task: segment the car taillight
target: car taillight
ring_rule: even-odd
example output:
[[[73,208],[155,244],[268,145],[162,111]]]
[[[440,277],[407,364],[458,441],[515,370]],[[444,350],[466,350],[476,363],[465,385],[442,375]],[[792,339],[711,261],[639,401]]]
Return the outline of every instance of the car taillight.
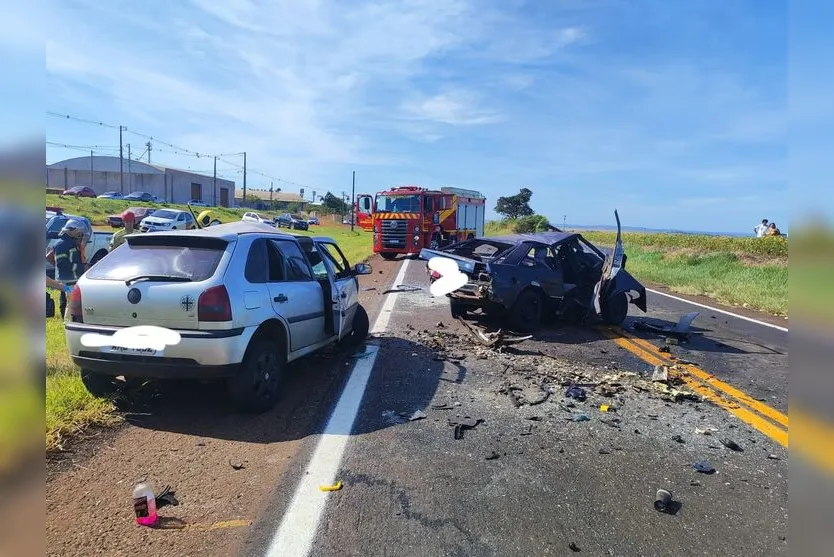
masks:
[[[221,285],[206,289],[200,296],[198,300],[198,321],[223,322],[232,320],[232,310],[229,296],[225,286]]]
[[[69,316],[69,321],[79,323],[83,323],[82,302],[82,296],[80,286],[76,283],[70,295],[67,306],[67,312]]]

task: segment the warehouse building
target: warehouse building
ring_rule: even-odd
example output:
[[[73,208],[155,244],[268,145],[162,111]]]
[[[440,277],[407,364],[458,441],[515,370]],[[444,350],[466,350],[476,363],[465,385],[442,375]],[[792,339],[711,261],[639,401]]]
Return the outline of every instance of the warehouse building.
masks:
[[[212,206],[230,207],[235,200],[235,182],[189,171],[110,156],[88,156],[69,159],[47,165],[47,190],[65,190],[75,186],[88,186],[94,189],[97,194],[114,191],[124,194],[135,192],[146,192],[156,196],[165,202],[183,204],[193,201],[200,201]],[[122,160],[123,184],[120,170],[120,160]]]

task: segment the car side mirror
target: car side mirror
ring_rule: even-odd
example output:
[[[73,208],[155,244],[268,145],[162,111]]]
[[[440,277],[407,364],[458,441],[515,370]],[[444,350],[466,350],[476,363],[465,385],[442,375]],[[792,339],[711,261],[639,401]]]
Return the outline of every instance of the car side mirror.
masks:
[[[368,275],[372,273],[372,268],[370,264],[364,263],[357,263],[354,268],[355,274],[360,275]]]

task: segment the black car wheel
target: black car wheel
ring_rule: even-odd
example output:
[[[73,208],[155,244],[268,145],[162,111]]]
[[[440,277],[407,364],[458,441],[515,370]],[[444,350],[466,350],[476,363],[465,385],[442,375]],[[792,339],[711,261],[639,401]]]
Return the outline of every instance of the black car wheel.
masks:
[[[526,289],[519,295],[510,311],[510,323],[513,328],[522,332],[531,332],[538,328],[542,320],[544,301],[542,296],[537,290],[531,289]]]
[[[369,317],[365,309],[362,305],[358,305],[352,321],[352,329],[349,334],[342,338],[342,342],[347,346],[357,346],[366,340],[368,335],[370,326]]]
[[[248,348],[238,374],[229,380],[229,392],[236,408],[242,412],[257,414],[270,409],[275,403],[278,397],[280,384],[283,377],[286,364],[286,355],[279,345],[268,339],[257,339]]]
[[[622,324],[627,317],[629,301],[626,293],[623,292],[614,296],[607,298],[601,306],[601,316],[604,322],[609,325],[613,325],[617,326]]]
[[[396,259],[397,255],[396,253],[390,252],[380,252],[380,256],[384,259],[390,261]]]
[[[467,313],[467,306],[460,301],[450,297],[450,309],[451,317],[455,319],[461,317],[465,317]]]

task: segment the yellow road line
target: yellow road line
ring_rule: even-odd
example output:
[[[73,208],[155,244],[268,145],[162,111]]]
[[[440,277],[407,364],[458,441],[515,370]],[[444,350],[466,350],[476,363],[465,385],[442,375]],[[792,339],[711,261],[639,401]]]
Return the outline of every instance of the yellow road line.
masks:
[[[698,394],[726,410],[741,420],[782,445],[788,448],[788,432],[748,409],[725,399],[722,395],[690,376],[681,376],[688,387]],[[620,335],[608,329],[598,328],[604,335],[614,340],[617,344],[642,360],[652,365],[668,365],[669,361],[654,354],[631,340]]]
[[[804,456],[829,473],[834,472],[834,424],[820,419],[800,409],[793,403],[791,411],[794,415],[794,447]]]
[[[773,408],[751,397],[742,391],[720,380],[713,375],[693,364],[681,364],[663,354],[651,343],[642,338],[636,337],[624,331],[616,331],[615,334],[621,334],[652,353],[656,353],[658,357],[667,361],[666,365],[678,365],[710,386],[735,398],[757,412],[767,417],[786,428],[789,424],[788,416]]]

